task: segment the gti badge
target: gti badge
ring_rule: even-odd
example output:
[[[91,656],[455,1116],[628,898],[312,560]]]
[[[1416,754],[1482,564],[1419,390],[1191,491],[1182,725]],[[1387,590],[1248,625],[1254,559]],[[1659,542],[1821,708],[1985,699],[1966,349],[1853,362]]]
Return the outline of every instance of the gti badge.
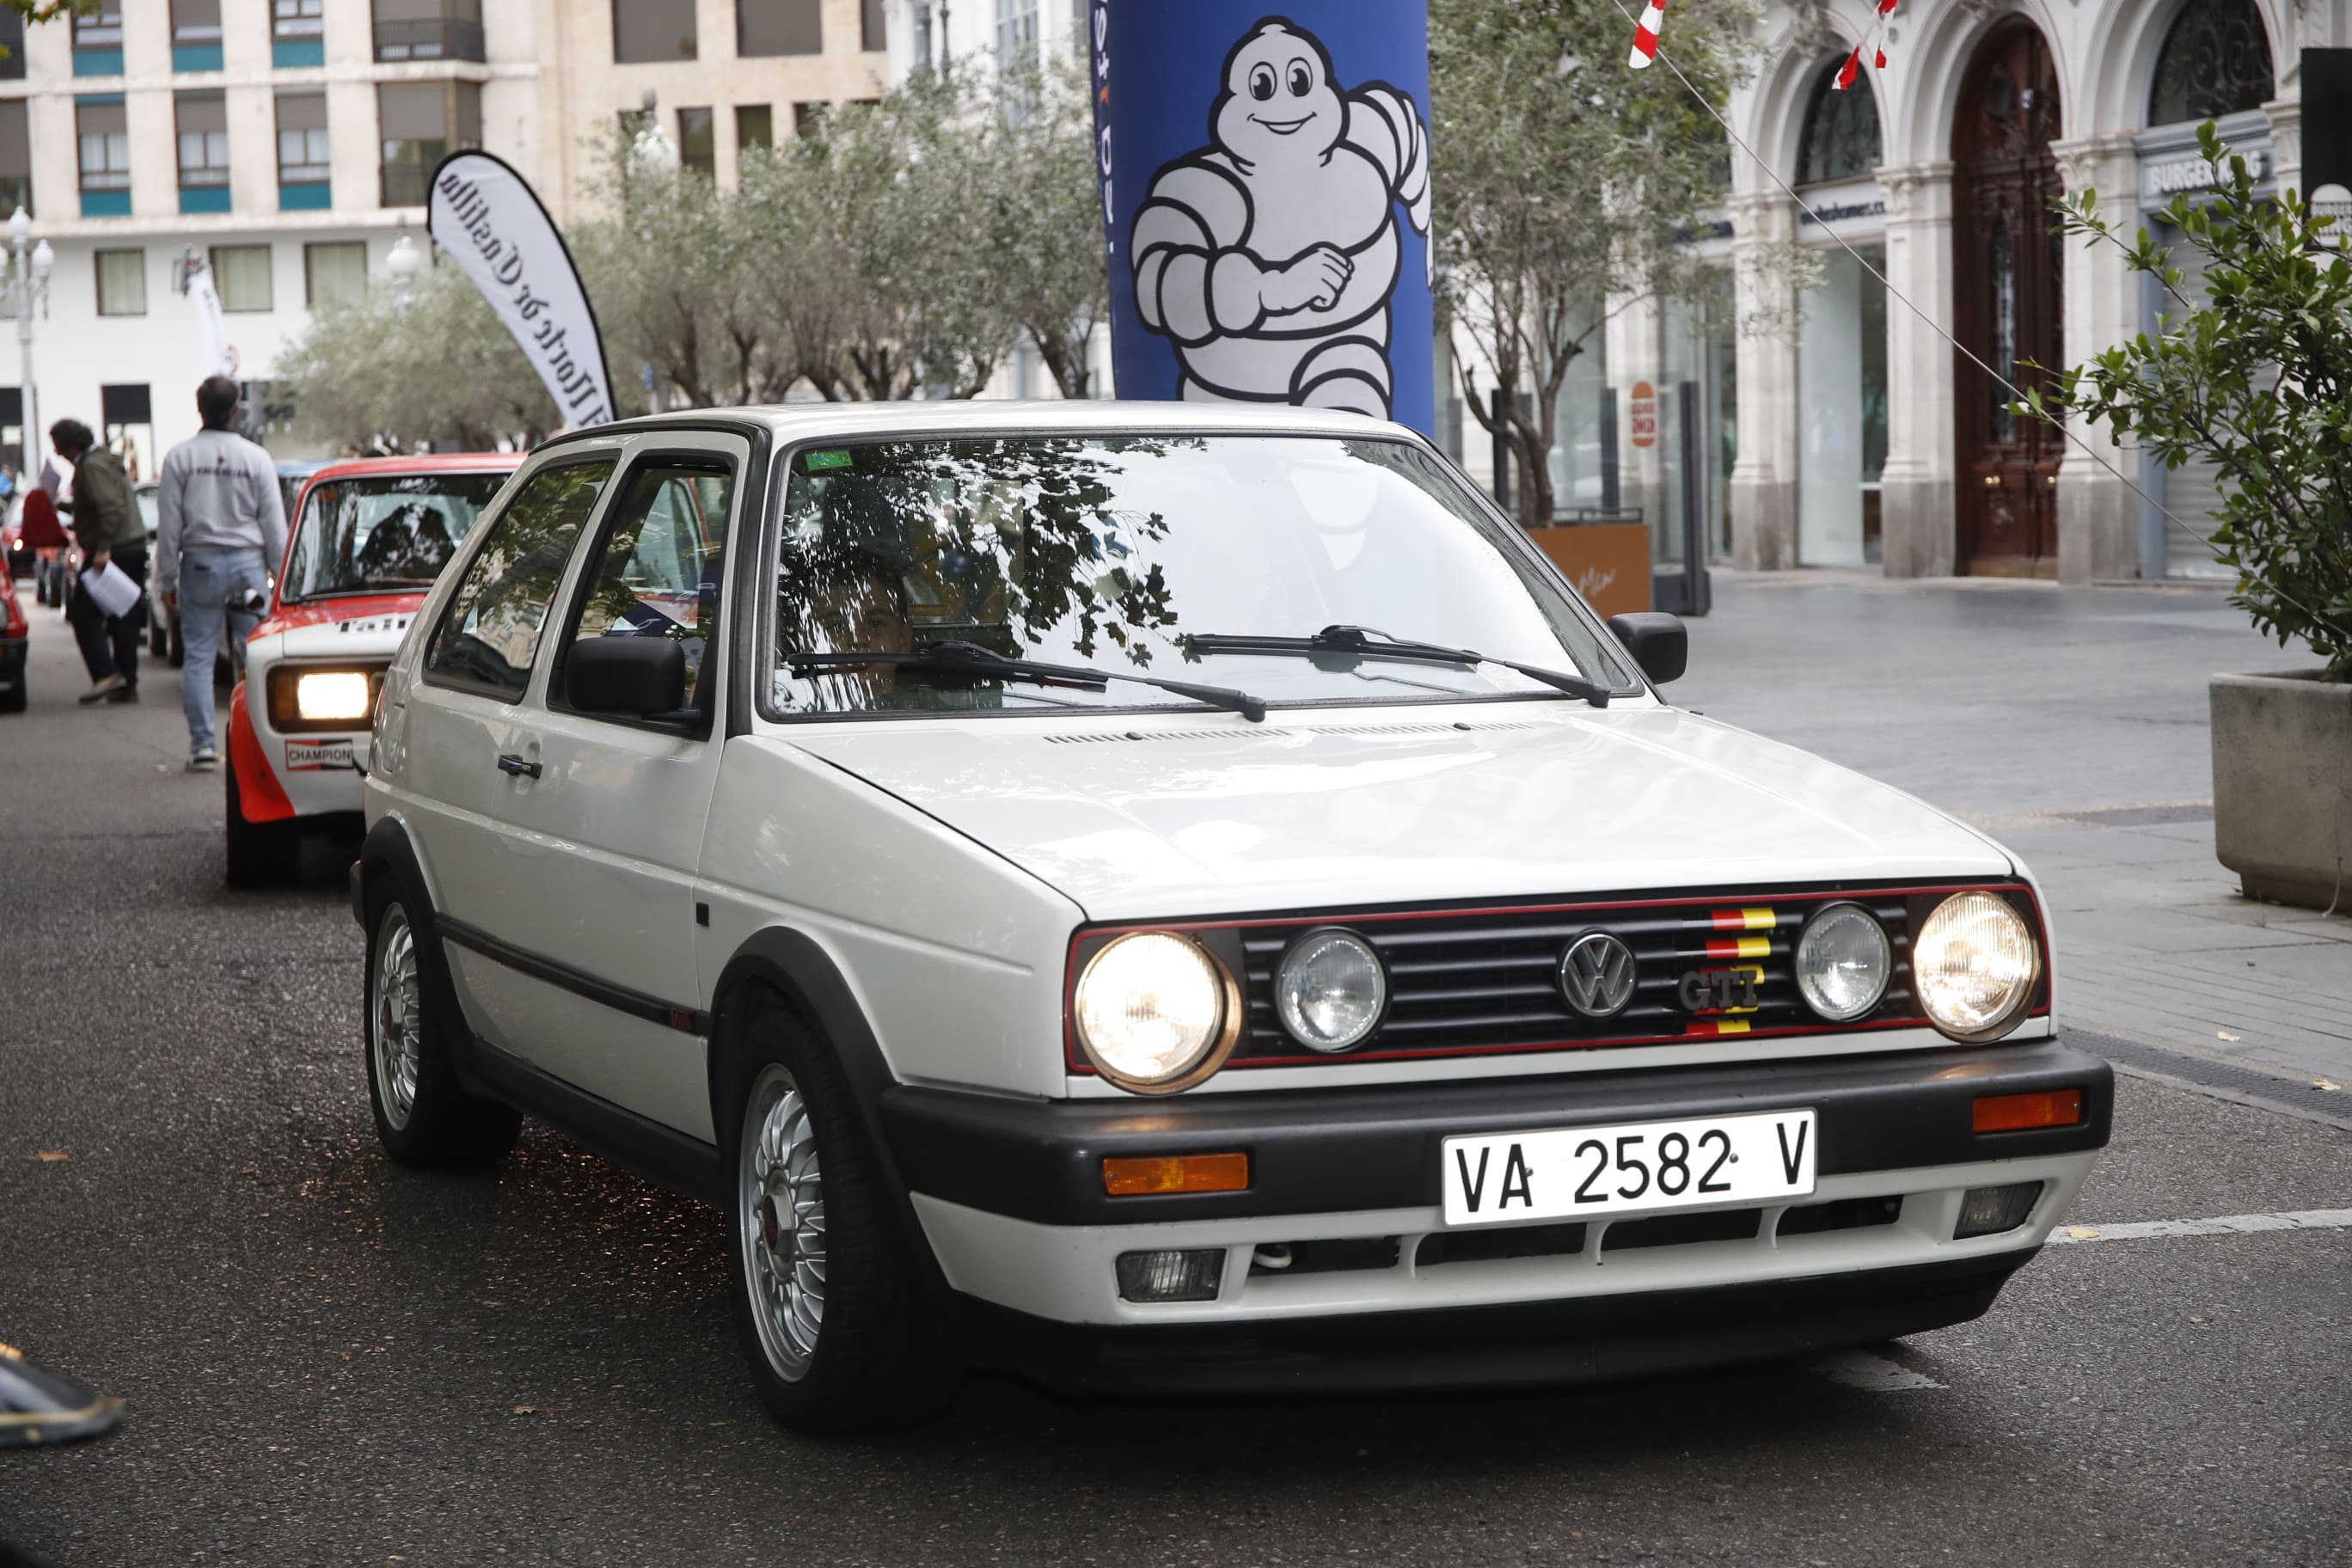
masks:
[[[1634,958],[1624,942],[1611,933],[1596,931],[1583,934],[1569,946],[1559,963],[1559,977],[1563,992],[1570,1007],[1585,1017],[1596,1019],[1610,1017],[1624,1008],[1633,996],[1636,978]]]
[[[1702,969],[1687,972],[1680,978],[1677,995],[1685,1007],[1694,1013],[1723,1011],[1753,1011],[1758,1005],[1757,988],[1761,977],[1761,967]]]

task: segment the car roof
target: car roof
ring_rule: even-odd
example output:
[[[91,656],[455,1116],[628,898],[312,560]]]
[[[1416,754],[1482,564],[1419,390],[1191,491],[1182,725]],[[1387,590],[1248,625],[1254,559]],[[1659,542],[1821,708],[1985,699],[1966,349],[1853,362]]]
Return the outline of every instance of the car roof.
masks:
[[[814,402],[683,411],[641,416],[565,433],[540,447],[603,437],[750,423],[766,426],[778,438],[789,441],[897,436],[940,437],[972,435],[1157,432],[1286,435],[1420,439],[1405,426],[1351,413],[1270,405],[1131,400],[940,400],[874,402]]]
[[[373,476],[421,476],[446,473],[510,471],[520,465],[528,454],[510,452],[503,453],[430,453],[394,457],[338,460],[326,463],[309,476],[315,482],[345,478]]]

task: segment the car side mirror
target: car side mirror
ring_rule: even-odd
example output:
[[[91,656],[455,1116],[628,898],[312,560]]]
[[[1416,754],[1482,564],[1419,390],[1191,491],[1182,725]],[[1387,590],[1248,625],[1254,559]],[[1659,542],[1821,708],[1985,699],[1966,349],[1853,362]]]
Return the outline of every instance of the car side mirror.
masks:
[[[608,637],[580,640],[570,648],[564,665],[564,694],[567,704],[581,712],[639,718],[674,713],[685,706],[687,689],[686,659],[682,644],[667,637]]]
[[[1625,613],[1609,618],[1608,626],[1652,683],[1662,685],[1678,679],[1685,672],[1687,658],[1687,630],[1678,616],[1661,612]]]

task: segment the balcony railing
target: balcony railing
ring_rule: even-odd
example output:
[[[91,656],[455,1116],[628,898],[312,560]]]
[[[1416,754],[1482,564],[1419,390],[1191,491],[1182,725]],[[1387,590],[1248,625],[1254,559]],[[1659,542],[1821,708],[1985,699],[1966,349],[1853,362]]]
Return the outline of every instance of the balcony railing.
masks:
[[[379,21],[374,24],[375,59],[380,62],[449,59],[480,62],[486,59],[483,26],[479,22],[451,18],[433,18],[415,20]]]

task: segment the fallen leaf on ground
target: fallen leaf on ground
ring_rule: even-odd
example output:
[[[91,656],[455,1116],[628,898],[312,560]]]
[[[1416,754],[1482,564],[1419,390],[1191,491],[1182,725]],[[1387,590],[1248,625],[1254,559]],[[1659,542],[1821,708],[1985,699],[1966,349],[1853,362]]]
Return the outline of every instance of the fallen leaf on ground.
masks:
[[[536,1413],[537,1406],[525,1405],[513,1407],[512,1414],[520,1415]]]
[[[38,1150],[32,1157],[37,1161],[42,1163],[62,1163],[68,1162],[72,1156],[65,1150]]]
[[[2342,1086],[2325,1077],[2315,1077],[2312,1082],[2315,1089],[2325,1091],[2333,1091],[2337,1089]]]
[[[2217,1031],[2217,1038],[2224,1042],[2237,1043],[2242,1037],[2223,1031]]]
[[[2069,1237],[2077,1239],[2097,1238],[2100,1233],[2096,1228],[2085,1226],[2071,1226],[2068,1230]]]

